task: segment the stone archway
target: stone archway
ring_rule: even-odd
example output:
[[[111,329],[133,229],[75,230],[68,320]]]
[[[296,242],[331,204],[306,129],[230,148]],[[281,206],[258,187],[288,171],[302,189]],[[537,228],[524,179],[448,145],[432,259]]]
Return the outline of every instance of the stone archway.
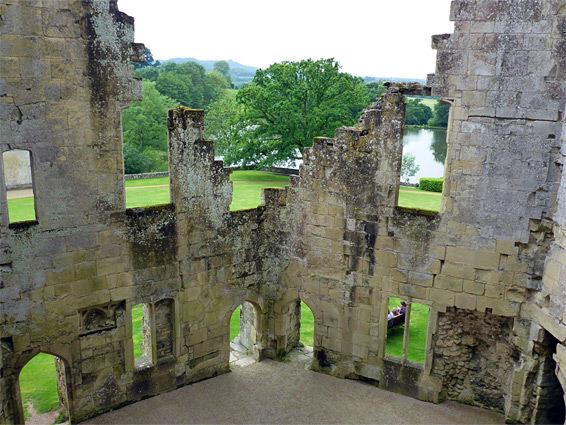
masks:
[[[24,400],[22,388],[22,384],[24,384],[25,374],[24,370],[29,367],[41,368],[49,364],[50,360],[54,362],[55,376],[54,382],[48,378],[41,382],[41,385],[53,385],[56,387],[51,389],[43,388],[39,390],[47,390],[47,392],[52,392],[56,390],[58,396],[60,408],[57,410],[63,413],[66,418],[70,418],[71,413],[70,404],[70,369],[68,363],[59,355],[46,351],[37,351],[30,355],[23,358],[17,374],[16,375],[16,381],[14,387],[14,398],[16,402],[15,414],[17,423],[25,423],[25,410],[34,412],[36,408],[27,409],[23,402]],[[54,419],[58,418],[60,414],[55,414]]]

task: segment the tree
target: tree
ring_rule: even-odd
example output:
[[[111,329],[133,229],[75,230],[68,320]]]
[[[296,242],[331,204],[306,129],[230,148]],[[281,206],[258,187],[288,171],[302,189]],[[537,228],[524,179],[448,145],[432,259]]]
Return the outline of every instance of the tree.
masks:
[[[144,48],[144,58],[145,58],[144,62],[140,63],[134,63],[134,68],[137,69],[153,66],[155,62],[152,54],[149,48],[145,47]]]
[[[333,59],[322,59],[315,61],[309,59],[298,62],[285,62],[274,64],[265,70],[258,70],[251,84],[247,87],[239,90],[237,100],[244,108],[243,118],[249,125],[253,136],[234,147],[230,147],[232,161],[261,166],[270,166],[276,163],[301,158],[305,147],[312,146],[313,138],[317,136],[333,137],[336,127],[355,124],[357,112],[368,103],[367,91],[362,79],[339,71],[339,64]]]
[[[444,103],[439,101],[435,105],[433,109],[433,117],[429,120],[428,125],[435,127],[442,127],[447,128],[448,124],[449,114],[450,105],[448,103]]]
[[[150,81],[156,81],[159,75],[159,71],[158,67],[156,67],[150,66],[152,67],[147,67],[136,69],[134,73],[135,77]]]
[[[228,164],[239,162],[233,158],[234,154],[239,152],[237,150],[249,145],[250,130],[249,123],[245,121],[241,105],[231,96],[223,96],[217,101],[212,103],[205,117],[205,127],[206,135],[215,141],[215,153],[224,155],[224,161]]]
[[[123,111],[122,120],[125,165],[126,173],[134,173],[154,171],[158,171],[157,168],[167,168],[167,142],[166,121],[168,109],[177,106],[174,101],[160,94],[155,87],[155,83],[148,81],[143,81],[143,100],[139,102],[132,102],[131,107]]]
[[[372,103],[376,101],[381,95],[387,91],[387,88],[383,85],[381,80],[377,82],[366,83],[366,87],[368,91],[369,99],[370,103]]]
[[[160,67],[160,73],[156,80],[156,87],[160,93],[175,100],[181,105],[197,109],[204,109],[212,102],[219,98],[227,83],[223,81],[219,82],[219,77],[224,78],[219,74],[215,72],[211,73],[207,73],[204,67],[195,62],[189,61],[178,65],[172,62],[168,62]]]
[[[426,126],[433,115],[431,108],[422,103],[422,100],[418,98],[414,99],[407,99],[406,106],[406,125]]]
[[[224,76],[229,86],[233,88],[233,84],[232,79],[230,73],[230,66],[228,62],[226,61],[218,61],[214,63],[213,70],[219,73]]]
[[[401,179],[405,179],[405,182],[409,182],[410,177],[412,177],[420,170],[420,166],[415,163],[416,159],[414,155],[408,153],[403,155],[402,159],[401,172]]]

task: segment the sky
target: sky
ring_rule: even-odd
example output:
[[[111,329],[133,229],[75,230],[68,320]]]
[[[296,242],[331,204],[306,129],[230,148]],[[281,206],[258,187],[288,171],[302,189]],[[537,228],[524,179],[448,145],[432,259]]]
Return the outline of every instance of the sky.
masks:
[[[193,57],[200,60],[231,60],[264,69],[273,63],[306,59],[335,58],[342,67],[342,71],[360,76],[393,77],[423,79],[435,70],[436,52],[431,49],[431,35],[436,34],[453,33],[453,23],[449,21],[450,0],[357,0],[350,3],[316,0],[287,0],[281,1],[255,0],[118,0],[119,9],[135,18],[136,42],[144,43],[151,51],[154,58],[162,60],[177,57]]]

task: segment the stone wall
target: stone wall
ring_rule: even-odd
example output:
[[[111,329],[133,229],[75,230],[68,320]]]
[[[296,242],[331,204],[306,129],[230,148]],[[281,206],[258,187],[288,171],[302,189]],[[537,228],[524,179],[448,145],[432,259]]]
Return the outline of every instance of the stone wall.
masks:
[[[232,312],[245,301],[253,302],[256,357],[281,358],[298,343],[299,300],[308,304],[315,317],[313,369],[338,376],[369,381],[380,387],[434,402],[452,398],[503,411],[509,421],[533,422],[556,408],[545,389],[545,378],[555,361],[557,381],[566,387],[566,303],[565,180],[562,171],[565,118],[564,1],[555,0],[458,0],[451,3],[455,34],[434,37],[433,44],[438,51],[437,73],[429,77],[430,88],[414,84],[391,84],[380,99],[364,111],[356,127],[338,129],[334,138],[317,138],[306,152],[303,164],[286,189],[264,190],[259,208],[231,212],[232,183],[203,131],[204,112],[181,107],[168,111],[170,204],[126,210],[119,111],[141,95],[141,83],[133,78],[133,61],[143,60],[143,46],[133,43],[133,19],[119,12],[115,0],[75,0],[31,2],[21,0],[0,4],[0,85],[1,91],[0,152],[19,148],[31,151],[37,221],[9,224],[4,180],[0,181],[0,395],[0,424],[24,421],[17,380],[23,366],[40,351],[58,356],[64,364],[70,417],[75,422],[109,409],[226,372],[229,368],[229,323]],[[406,96],[432,94],[452,104],[442,211],[438,213],[397,207]],[[392,296],[430,307],[424,365],[385,355],[387,301]],[[132,307],[144,304],[144,361],[133,361]]]

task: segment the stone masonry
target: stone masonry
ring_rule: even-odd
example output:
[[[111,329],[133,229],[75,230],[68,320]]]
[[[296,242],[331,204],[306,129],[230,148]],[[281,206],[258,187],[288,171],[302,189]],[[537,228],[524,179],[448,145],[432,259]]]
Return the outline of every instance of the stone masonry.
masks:
[[[72,422],[229,371],[229,323],[232,312],[247,300],[243,322],[245,347],[259,359],[284,357],[298,342],[299,301],[305,302],[315,315],[313,369],[340,377],[368,381],[380,387],[432,402],[452,399],[503,412],[510,423],[564,422],[564,390],[566,386],[566,173],[562,172],[566,144],[566,0],[454,0],[450,9],[455,34],[433,36],[433,46],[438,52],[437,66],[426,87],[415,84],[389,84],[387,93],[366,109],[355,127],[336,129],[335,138],[316,138],[299,172],[285,189],[265,189],[259,208],[231,212],[230,170],[214,159],[214,146],[203,133],[204,112],[181,107],[168,111],[170,204],[126,210],[121,134],[121,110],[141,97],[141,82],[133,78],[133,62],[143,60],[143,45],[133,43],[133,19],[118,11],[117,0],[0,0],[0,153],[23,149],[30,154],[37,220],[26,222],[9,222],[2,160],[0,171],[0,424],[24,422],[18,379],[24,365],[41,351],[58,357],[59,390]],[[406,95],[434,95],[451,105],[444,187],[441,213],[397,207]],[[392,296],[417,303],[430,307],[425,364],[385,355],[388,299]],[[141,304],[144,312],[143,358],[133,360],[132,307]]]

